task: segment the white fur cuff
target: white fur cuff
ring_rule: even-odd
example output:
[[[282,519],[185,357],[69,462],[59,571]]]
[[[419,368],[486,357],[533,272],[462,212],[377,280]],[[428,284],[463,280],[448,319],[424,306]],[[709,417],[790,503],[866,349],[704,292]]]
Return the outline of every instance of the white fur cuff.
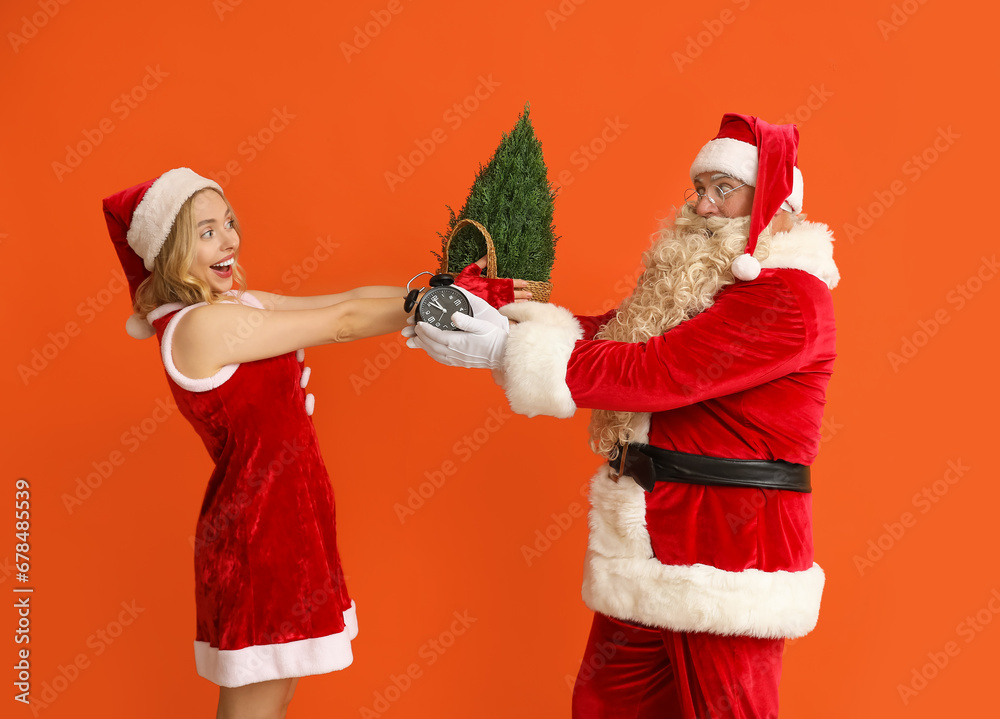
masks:
[[[583,331],[578,321],[570,311],[556,305],[530,302],[508,304],[500,310],[512,323],[502,363],[505,393],[513,411],[531,417],[542,414],[562,418],[571,417],[577,410],[566,382],[566,373],[569,360],[576,342],[583,337]]]

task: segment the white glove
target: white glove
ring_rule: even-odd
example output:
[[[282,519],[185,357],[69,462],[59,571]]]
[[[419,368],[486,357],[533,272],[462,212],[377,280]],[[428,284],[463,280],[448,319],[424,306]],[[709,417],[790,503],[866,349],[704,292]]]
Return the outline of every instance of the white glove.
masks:
[[[407,326],[402,329],[400,334],[406,338],[410,338],[415,337],[415,315],[410,315],[407,320]]]
[[[424,349],[434,360],[446,365],[473,368],[487,368],[495,370],[500,368],[508,335],[507,331],[499,328],[487,321],[456,312],[450,320],[462,331],[444,331],[423,322],[416,323],[416,336],[407,340],[408,347]]]
[[[423,349],[435,360],[448,366],[499,369],[509,331],[509,324],[506,318],[482,299],[458,287],[468,299],[476,316],[471,317],[462,313],[454,312],[450,319],[460,331],[444,331],[423,322],[416,323],[413,336],[407,340],[407,347]]]

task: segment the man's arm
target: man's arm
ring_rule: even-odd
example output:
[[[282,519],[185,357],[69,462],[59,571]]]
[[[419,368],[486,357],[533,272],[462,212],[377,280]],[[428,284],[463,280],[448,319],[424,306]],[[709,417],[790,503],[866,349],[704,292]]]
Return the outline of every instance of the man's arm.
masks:
[[[593,338],[602,327],[615,317],[618,310],[619,309],[615,308],[601,315],[591,316],[586,316],[576,315],[575,318],[580,324],[583,331],[583,339],[589,340]]]
[[[511,327],[503,364],[504,388],[513,410],[526,415],[573,416],[577,407],[638,412],[662,411],[749,389],[799,369],[810,359],[819,333],[815,308],[802,300],[783,279],[775,275],[749,283],[740,283],[726,288],[711,308],[643,344],[585,339],[580,323],[567,311],[552,305],[542,308],[504,308],[504,314],[519,322]]]

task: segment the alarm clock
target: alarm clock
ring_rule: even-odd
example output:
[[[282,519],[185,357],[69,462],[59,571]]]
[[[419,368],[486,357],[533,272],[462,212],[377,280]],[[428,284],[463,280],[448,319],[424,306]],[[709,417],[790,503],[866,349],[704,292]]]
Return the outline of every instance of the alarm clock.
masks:
[[[430,287],[422,296],[416,306],[415,317],[417,321],[424,322],[442,330],[458,330],[451,320],[453,312],[460,312],[469,316],[475,316],[466,296],[454,286],[454,278],[448,274],[437,274],[429,281]]]

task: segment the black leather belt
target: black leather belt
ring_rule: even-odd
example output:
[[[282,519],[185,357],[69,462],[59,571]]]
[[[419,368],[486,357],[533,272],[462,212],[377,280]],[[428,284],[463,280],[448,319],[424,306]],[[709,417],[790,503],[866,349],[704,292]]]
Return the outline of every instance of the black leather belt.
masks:
[[[648,492],[652,492],[657,482],[666,481],[705,485],[747,487],[788,490],[807,493],[811,492],[810,466],[779,460],[745,460],[713,457],[667,450],[645,444],[631,443],[619,446],[618,458],[609,461],[616,481],[618,476],[625,475],[632,477],[637,484]]]

